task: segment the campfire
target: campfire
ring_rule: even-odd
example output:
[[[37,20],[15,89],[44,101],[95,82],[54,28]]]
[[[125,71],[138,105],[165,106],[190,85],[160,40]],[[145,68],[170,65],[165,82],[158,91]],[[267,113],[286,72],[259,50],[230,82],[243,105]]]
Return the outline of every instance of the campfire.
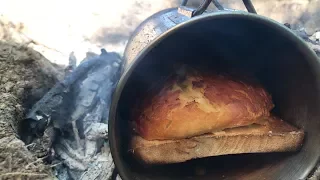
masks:
[[[100,55],[92,56],[82,61],[79,66],[75,67],[75,60],[71,53],[70,60],[70,66],[66,67],[64,72],[65,76],[62,80],[55,79],[57,74],[51,64],[39,54],[26,47],[18,47],[11,45],[1,44],[3,62],[7,62],[6,68],[15,67],[17,75],[23,74],[26,82],[30,78],[30,84],[11,84],[5,83],[4,90],[9,92],[1,95],[2,103],[1,109],[2,137],[1,157],[3,161],[1,168],[4,172],[0,174],[1,179],[14,179],[18,178],[35,179],[40,179],[57,177],[59,179],[107,179],[112,176],[114,167],[107,140],[108,132],[108,117],[112,94],[120,75],[120,69],[122,65],[122,59],[118,54],[102,49]],[[24,59],[21,50],[33,53]],[[18,94],[22,87],[30,90]],[[22,108],[33,107],[24,114]],[[5,73],[4,79],[13,74]],[[17,62],[9,62],[13,59]],[[11,96],[10,92],[16,93]]]
[[[71,65],[66,68],[67,72],[66,76],[62,81],[57,83],[42,99],[35,104],[21,124],[20,132],[21,138],[27,145],[30,149],[38,147],[35,139],[43,142],[42,138],[44,137],[51,142],[47,148],[48,153],[44,160],[54,165],[54,170],[56,171],[58,179],[81,179],[108,178],[112,173],[113,166],[107,143],[108,129],[107,125],[112,93],[120,76],[120,69],[122,61],[118,54],[108,52],[103,48],[100,55],[89,58],[85,60],[77,67]],[[96,172],[97,167],[108,169],[111,171],[104,174],[100,174]]]

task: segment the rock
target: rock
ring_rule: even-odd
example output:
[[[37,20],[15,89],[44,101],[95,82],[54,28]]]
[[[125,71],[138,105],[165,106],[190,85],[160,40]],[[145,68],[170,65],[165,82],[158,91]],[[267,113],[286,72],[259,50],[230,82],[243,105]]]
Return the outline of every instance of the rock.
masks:
[[[316,40],[318,40],[319,42],[320,38],[320,31],[318,32],[316,32],[315,35]]]
[[[318,43],[320,39],[320,32],[316,32],[311,36],[308,38],[315,43]]]

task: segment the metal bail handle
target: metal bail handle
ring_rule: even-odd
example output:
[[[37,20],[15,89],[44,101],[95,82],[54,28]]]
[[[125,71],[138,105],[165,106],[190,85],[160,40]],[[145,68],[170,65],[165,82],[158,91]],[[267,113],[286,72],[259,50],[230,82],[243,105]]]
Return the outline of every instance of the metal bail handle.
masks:
[[[199,7],[195,10],[194,10],[188,15],[192,17],[200,15],[207,9],[211,2],[218,8],[216,9],[222,10],[226,10],[219,2],[218,0],[204,0]],[[248,12],[251,13],[257,14],[257,13],[251,1],[252,0],[242,0]],[[188,0],[183,0],[181,4],[181,7],[183,7],[187,5]],[[185,14],[184,12],[183,14]]]

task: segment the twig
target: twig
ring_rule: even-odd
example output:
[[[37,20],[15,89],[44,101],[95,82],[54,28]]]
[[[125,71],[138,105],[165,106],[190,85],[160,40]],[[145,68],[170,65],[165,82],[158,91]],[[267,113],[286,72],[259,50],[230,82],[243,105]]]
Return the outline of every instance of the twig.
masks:
[[[32,143],[24,146],[27,148],[31,146],[34,146],[35,144],[36,143]]]
[[[12,172],[12,154],[10,153],[7,159],[8,159],[8,171],[11,172]]]
[[[13,176],[22,176],[37,177],[46,177],[49,175],[45,174],[41,174],[31,173],[15,172],[11,172],[13,173],[5,173],[0,175],[0,177]]]
[[[61,162],[57,163],[49,166],[52,168],[57,166],[63,164],[63,162]]]
[[[78,130],[76,124],[76,122],[74,121],[72,121],[72,125],[73,131],[75,138],[77,146],[78,151],[80,149],[81,149],[80,139]]]
[[[25,166],[25,169],[28,169],[30,165],[34,165],[35,163],[40,162],[49,156],[45,156],[41,158],[38,158],[37,160],[30,163]]]

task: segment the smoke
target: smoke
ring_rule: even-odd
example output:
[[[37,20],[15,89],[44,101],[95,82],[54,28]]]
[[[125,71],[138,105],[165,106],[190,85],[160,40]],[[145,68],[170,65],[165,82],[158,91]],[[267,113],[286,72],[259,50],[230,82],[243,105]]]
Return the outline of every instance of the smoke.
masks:
[[[131,28],[123,28],[119,27],[117,28],[104,28],[100,29],[98,33],[93,37],[93,41],[102,44],[108,44],[106,43],[115,44],[120,44],[127,40],[132,30]]]
[[[55,63],[67,65],[70,52],[74,52],[78,60],[85,58],[87,51],[99,53],[101,48],[105,48],[110,51],[122,52],[131,33],[141,22],[151,15],[166,8],[177,7],[180,2],[179,0],[110,0],[99,0],[83,1],[71,0],[67,1],[59,0],[49,0],[45,1],[37,0],[24,1],[16,0],[2,2],[0,9],[0,20],[5,17],[16,26],[20,23],[24,25],[22,33],[39,44],[44,45],[35,47],[36,50],[43,54],[46,58]]]
[[[114,48],[119,50],[123,50],[125,45],[131,34],[138,25],[144,20],[153,14],[159,11],[164,9],[178,6],[180,2],[179,0],[173,1],[168,0],[164,1],[142,0],[131,1],[127,9],[123,10],[119,13],[118,22],[100,28],[89,38],[91,42],[96,44],[107,49]]]
[[[31,0],[27,1],[15,0],[1,2],[0,11],[0,21],[5,17],[14,24],[10,25],[18,28],[19,24],[23,24],[23,29],[19,30],[25,36],[38,43],[32,48],[41,53],[48,59],[53,62],[59,64],[67,64],[70,52],[75,52],[75,56],[80,60],[85,58],[87,52],[99,53],[101,48],[122,53],[125,47],[127,41],[133,31],[140,23],[153,14],[164,9],[179,6],[182,0],[99,0],[83,1],[71,0],[67,1],[59,0],[49,0],[45,1],[39,0]],[[270,1],[252,0],[258,14],[272,18],[282,23],[299,24],[299,23],[319,27],[318,20],[307,23],[308,19],[312,18],[316,19],[320,16],[315,11],[320,1],[314,0],[278,0]],[[243,10],[245,10],[243,3],[239,0],[219,0],[225,7]],[[190,0],[186,5],[197,8],[203,0]],[[212,3],[209,8],[213,8]]]

